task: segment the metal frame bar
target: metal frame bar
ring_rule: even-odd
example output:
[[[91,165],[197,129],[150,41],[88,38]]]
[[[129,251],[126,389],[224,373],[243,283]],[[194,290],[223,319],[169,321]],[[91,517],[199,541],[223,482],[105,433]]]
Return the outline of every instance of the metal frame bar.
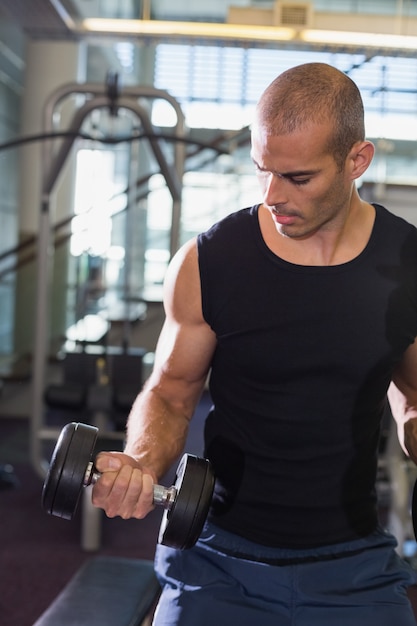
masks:
[[[170,248],[171,257],[179,247],[182,184],[185,156],[185,145],[183,141],[176,142],[174,153],[174,167],[170,166],[166,160],[146,110],[138,101],[142,99],[164,99],[174,108],[177,118],[174,135],[180,139],[185,136],[185,119],[179,104],[168,92],[148,86],[126,89],[119,94],[112,84],[111,89],[102,85],[69,83],[60,87],[51,94],[44,107],[44,133],[53,132],[55,113],[60,102],[71,95],[84,95],[87,101],[75,113],[69,128],[74,136],[64,137],[57,154],[54,154],[53,141],[44,141],[42,148],[42,160],[43,170],[37,258],[37,292],[32,388],[32,409],[30,443],[31,460],[34,467],[41,477],[45,476],[48,463],[43,457],[42,442],[46,440],[55,440],[60,432],[56,429],[44,425],[44,405],[43,401],[46,373],[46,356],[48,349],[47,321],[49,317],[49,293],[50,271],[53,254],[51,247],[51,216],[50,197],[59,176],[63,168],[83,122],[94,109],[111,106],[115,110],[122,108],[128,109],[138,117],[148,135],[151,148],[166,181],[173,200]]]

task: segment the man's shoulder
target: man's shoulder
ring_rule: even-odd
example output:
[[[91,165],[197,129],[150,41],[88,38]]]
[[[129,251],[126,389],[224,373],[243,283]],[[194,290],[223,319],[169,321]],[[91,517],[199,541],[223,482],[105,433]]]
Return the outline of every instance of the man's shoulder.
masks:
[[[403,216],[393,212],[392,210],[388,209],[384,206],[377,203],[372,203],[375,208],[377,217],[377,221],[383,226],[390,228],[395,228],[400,230],[413,231],[417,231],[416,226],[410,222]]]

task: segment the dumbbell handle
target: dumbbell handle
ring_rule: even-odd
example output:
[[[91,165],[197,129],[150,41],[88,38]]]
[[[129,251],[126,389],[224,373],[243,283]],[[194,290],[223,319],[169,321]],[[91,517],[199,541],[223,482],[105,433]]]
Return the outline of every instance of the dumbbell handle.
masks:
[[[166,509],[171,510],[177,496],[177,489],[173,486],[168,488],[155,483],[153,486],[153,503],[156,505],[161,505]],[[87,467],[83,482],[83,486],[87,486],[96,483],[101,476],[101,473],[97,471],[92,461],[90,461],[87,466]]]

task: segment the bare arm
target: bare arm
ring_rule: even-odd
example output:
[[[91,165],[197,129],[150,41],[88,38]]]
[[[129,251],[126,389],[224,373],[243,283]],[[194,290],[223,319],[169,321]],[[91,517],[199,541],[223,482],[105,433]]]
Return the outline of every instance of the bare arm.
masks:
[[[142,517],[152,508],[152,484],[164,474],[183,451],[189,423],[202,392],[210,366],[216,343],[215,334],[202,318],[200,282],[196,244],[194,240],[184,246],[173,259],[168,270],[164,287],[164,302],[166,317],[157,345],[153,372],[135,401],[128,419],[126,445],[124,454],[100,454],[96,462],[97,468],[104,473],[93,489],[93,503],[103,508],[109,516]]]
[[[129,416],[126,452],[154,471],[157,477],[162,476],[183,450],[189,423],[202,392],[206,380],[215,346],[215,335],[203,319],[201,305],[200,283],[195,242],[190,242],[175,258],[169,268],[165,284],[165,303],[166,319],[158,341],[153,372],[135,403]]]
[[[417,462],[417,340],[406,351],[401,362],[397,365],[388,393],[391,409],[395,420],[396,420],[400,442],[405,451],[416,464]]]

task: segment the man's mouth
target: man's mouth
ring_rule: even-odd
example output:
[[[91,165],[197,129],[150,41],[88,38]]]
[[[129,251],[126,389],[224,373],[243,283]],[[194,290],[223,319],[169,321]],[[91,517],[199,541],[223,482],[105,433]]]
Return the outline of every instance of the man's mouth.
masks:
[[[297,220],[298,216],[294,214],[284,214],[279,212],[275,210],[272,210],[272,215],[275,222],[282,225],[288,225],[293,223]]]

